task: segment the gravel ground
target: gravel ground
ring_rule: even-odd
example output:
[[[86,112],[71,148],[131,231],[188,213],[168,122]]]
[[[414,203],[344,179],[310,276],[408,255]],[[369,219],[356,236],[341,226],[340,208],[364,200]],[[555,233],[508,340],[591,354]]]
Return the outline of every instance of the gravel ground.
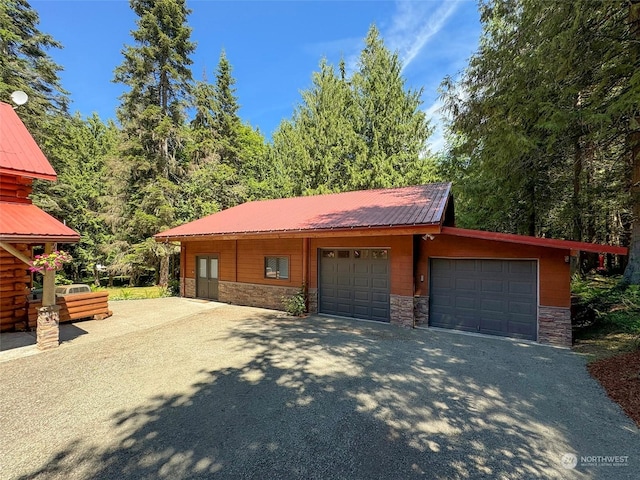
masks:
[[[461,335],[430,330],[406,330],[388,325],[317,317],[295,320],[279,312],[223,305],[169,320],[162,313],[163,304],[135,300],[136,317],[142,320],[147,313],[153,326],[98,339],[71,342],[56,350],[0,363],[0,478],[5,479],[178,479],[187,478],[324,479],[589,478],[634,479],[640,476],[640,436],[635,426],[587,374],[582,359],[570,351],[505,340]],[[562,460],[565,453],[577,455],[577,468],[564,468]]]

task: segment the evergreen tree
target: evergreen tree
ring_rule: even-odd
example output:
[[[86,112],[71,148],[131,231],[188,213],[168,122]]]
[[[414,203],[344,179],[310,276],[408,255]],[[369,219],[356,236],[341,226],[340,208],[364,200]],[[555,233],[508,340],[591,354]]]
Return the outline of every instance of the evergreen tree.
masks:
[[[283,122],[274,137],[273,147],[274,153],[287,166],[287,176],[291,181],[289,194],[302,195],[350,190],[355,183],[357,158],[366,155],[366,146],[357,133],[354,123],[354,100],[353,93],[346,81],[337,76],[332,66],[322,59],[320,66],[320,71],[313,74],[311,89],[302,92],[303,103],[296,109],[292,122]]]
[[[48,114],[57,114],[66,112],[68,100],[67,93],[61,86],[59,75],[62,68],[54,62],[48,54],[48,50],[63,47],[50,35],[42,32],[38,29],[39,17],[27,0],[0,0],[0,101],[8,102],[11,92],[21,90],[27,93],[29,97],[28,103],[22,106],[20,116],[32,133],[39,137],[38,121]]]
[[[235,81],[231,74],[232,68],[223,49],[220,55],[219,61],[216,72],[216,81],[214,85],[213,90],[215,105],[215,114],[213,118],[213,129],[217,134],[219,139],[218,152],[223,163],[229,165],[239,173],[242,169],[242,161],[240,157],[239,144],[239,130],[241,125],[241,121],[237,114],[239,107],[236,96]]]
[[[356,165],[358,175],[354,177],[353,189],[370,188],[422,183],[431,177],[432,164],[426,152],[426,141],[432,132],[425,114],[420,108],[422,91],[407,90],[401,72],[402,68],[397,53],[392,53],[386,48],[377,28],[373,25],[369,30],[365,42],[365,46],[360,56],[358,70],[354,75],[352,81],[357,107],[354,111],[355,115],[354,122],[358,134],[365,143],[367,152]]]
[[[178,185],[185,170],[183,153],[184,111],[190,96],[192,77],[189,67],[195,46],[190,40],[191,29],[187,24],[188,11],[184,0],[130,0],[130,6],[139,18],[136,23],[138,28],[131,33],[136,45],[126,47],[123,52],[124,61],[115,71],[115,81],[126,85],[130,89],[120,97],[122,102],[118,110],[118,118],[122,126],[124,148],[122,154],[128,166],[128,178],[125,195],[118,195],[126,198],[125,215],[128,221],[124,240],[140,247],[133,250],[143,256],[148,251],[142,247],[149,244],[145,239],[162,230],[174,225],[176,221],[176,205],[179,195]],[[159,265],[159,284],[166,285],[168,281],[168,255],[156,255]]]
[[[48,159],[54,164],[58,174],[57,182],[37,182],[32,201],[54,216],[65,219],[67,225],[82,234],[78,244],[70,246],[73,258],[74,279],[79,280],[87,274],[92,274],[97,281],[98,273],[95,266],[108,260],[104,252],[114,239],[113,232],[108,228],[103,214],[107,185],[104,178],[108,178],[107,163],[116,153],[119,138],[118,131],[112,121],[106,125],[95,115],[83,121],[79,116],[71,117],[51,117],[44,128],[46,132],[42,146],[48,153]]]
[[[265,179],[264,162],[266,152],[265,141],[261,134],[248,125],[243,124],[238,114],[239,107],[234,87],[235,81],[231,74],[232,68],[223,50],[220,56],[214,84],[207,83],[206,79],[197,83],[194,89],[194,105],[196,114],[191,124],[191,140],[186,151],[187,157],[193,159],[190,170],[184,184],[185,191],[189,193],[180,213],[183,219],[194,219],[216,211],[234,206],[256,195],[261,198],[265,191],[263,183]]]
[[[628,216],[623,184],[626,175],[624,139],[621,111],[614,113],[612,107],[620,105],[630,65],[625,50],[625,15],[616,4],[604,1],[548,2],[537,0],[495,0],[481,4],[483,32],[478,52],[472,57],[460,81],[446,80],[443,84],[443,97],[451,115],[452,148],[443,165],[454,185],[460,225],[537,235],[545,234],[579,240],[620,242],[623,236],[622,227]]]
[[[631,70],[628,83],[625,87],[625,99],[629,102],[626,110],[629,114],[629,129],[627,135],[627,141],[631,154],[630,167],[630,187],[633,221],[630,243],[630,251],[629,260],[624,275],[624,279],[627,283],[640,284],[640,0],[630,0],[628,8],[629,42],[627,48],[629,54]]]
[[[425,113],[420,110],[420,91],[406,90],[398,57],[385,48],[377,30],[374,25],[370,30],[360,60],[359,69],[351,78],[347,78],[344,62],[339,65],[339,75],[324,59],[320,65],[320,71],[313,74],[311,88],[302,93],[302,102],[295,111],[292,120],[282,122],[273,138],[270,157],[281,159],[287,179],[283,187],[286,192],[297,195],[425,183],[435,179],[435,165],[426,148],[426,142],[431,132]]]

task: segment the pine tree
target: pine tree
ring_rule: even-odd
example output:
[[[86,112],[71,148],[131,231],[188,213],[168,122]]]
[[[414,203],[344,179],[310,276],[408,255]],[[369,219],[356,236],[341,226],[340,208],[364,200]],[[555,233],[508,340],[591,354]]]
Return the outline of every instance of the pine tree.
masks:
[[[302,93],[302,102],[295,111],[292,120],[282,122],[274,135],[270,156],[281,159],[285,172],[284,190],[294,195],[418,184],[435,180],[435,164],[426,149],[426,142],[431,132],[425,113],[419,109],[421,92],[406,90],[398,57],[386,49],[374,25],[370,30],[360,60],[359,69],[351,78],[347,77],[344,61],[339,64],[339,73],[323,59],[319,71],[312,75],[312,87]]]
[[[620,242],[627,213],[624,196],[625,163],[618,160],[624,156],[623,111],[614,112],[611,107],[618,104],[630,71],[624,47],[624,15],[616,4],[604,1],[548,2],[537,0],[495,0],[481,5],[483,32],[479,48],[459,81],[446,80],[443,84],[443,95],[451,116],[452,149],[443,166],[452,177],[461,225],[537,235],[543,234],[580,240]]]
[[[128,180],[125,194],[127,203],[124,209],[128,223],[124,240],[133,245],[150,245],[145,239],[163,229],[173,226],[176,221],[176,203],[180,195],[177,187],[185,170],[184,159],[182,155],[185,109],[191,93],[192,76],[189,67],[195,46],[190,40],[191,28],[186,24],[189,11],[184,0],[130,0],[131,9],[138,15],[137,28],[132,33],[135,44],[123,50],[124,61],[115,71],[115,81],[126,85],[130,89],[121,96],[121,104],[118,110],[118,118],[122,126],[124,147],[123,156],[128,166]],[[168,255],[155,255],[160,264],[160,285],[166,285],[168,281]],[[146,254],[145,248],[135,248],[138,255]]]
[[[240,157],[238,136],[241,123],[238,113],[239,105],[236,97],[235,80],[232,76],[232,68],[223,49],[220,56],[216,72],[216,81],[213,88],[215,107],[215,112],[213,124],[213,128],[220,140],[218,150],[222,162],[230,166],[239,172],[242,170],[242,161]]]
[[[39,16],[26,0],[0,0],[0,101],[7,102],[12,91],[21,90],[29,95],[28,103],[20,107],[20,116],[32,133],[38,135],[38,123],[45,115],[65,113],[68,105],[67,92],[62,88],[59,75],[62,68],[49,57],[48,50],[63,47],[50,35],[38,30]]]
[[[33,195],[33,202],[58,218],[64,218],[68,226],[82,233],[79,243],[69,247],[72,254],[76,280],[82,279],[82,273],[92,274],[97,278],[96,264],[106,262],[104,251],[113,241],[114,235],[105,222],[104,211],[108,185],[105,179],[110,177],[106,164],[116,153],[119,133],[113,121],[105,125],[96,114],[84,121],[79,116],[50,118],[45,127],[46,135],[41,147],[48,152],[48,158],[55,166],[59,178],[54,182],[38,182]]]
[[[629,260],[624,273],[624,281],[636,285],[640,284],[640,100],[638,96],[640,92],[640,0],[630,0],[628,8],[629,40],[628,49],[633,72],[629,79],[628,85],[631,95],[629,130],[627,135],[631,156],[630,188],[633,220],[630,243],[630,251]]]
[[[265,166],[266,148],[263,136],[249,125],[243,123],[238,114],[239,107],[231,65],[224,51],[222,50],[215,74],[215,84],[210,84],[205,80],[197,82],[194,92],[194,103],[196,114],[191,124],[191,140],[186,156],[195,159],[184,187],[198,199],[184,205],[183,214],[189,219],[234,206],[249,199],[261,198],[265,195],[270,196],[269,191],[265,184],[269,175],[268,170]]]
[[[420,108],[422,91],[407,90],[405,86],[405,81],[401,74],[402,67],[397,53],[392,53],[386,48],[377,28],[372,24],[365,40],[365,47],[361,53],[358,68],[352,80],[357,107],[354,111],[356,115],[354,120],[357,133],[365,142],[367,150],[366,157],[362,157],[363,162],[357,165],[360,174],[354,181],[353,188],[371,188],[420,183],[427,180],[429,176],[430,161],[425,161],[426,153],[426,141],[432,132],[425,114]]]
[[[358,136],[353,123],[354,97],[347,82],[336,75],[334,68],[323,59],[320,64],[320,71],[313,74],[311,88],[302,92],[303,103],[296,110],[292,123],[283,123],[274,137],[273,147],[275,155],[281,158],[287,167],[293,195],[304,195],[349,190],[357,156],[366,154],[366,147]]]

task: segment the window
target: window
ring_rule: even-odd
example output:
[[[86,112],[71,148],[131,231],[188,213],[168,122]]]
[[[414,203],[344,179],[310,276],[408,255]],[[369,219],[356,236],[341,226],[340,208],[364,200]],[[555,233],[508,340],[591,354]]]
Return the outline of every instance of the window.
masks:
[[[265,278],[278,279],[289,279],[289,257],[265,257]]]

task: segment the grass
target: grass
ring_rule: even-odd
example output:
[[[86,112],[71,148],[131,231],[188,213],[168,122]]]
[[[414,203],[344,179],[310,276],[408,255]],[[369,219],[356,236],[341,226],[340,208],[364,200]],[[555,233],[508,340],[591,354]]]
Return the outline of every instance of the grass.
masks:
[[[169,291],[167,288],[158,286],[151,286],[147,287],[101,287],[93,289],[95,291],[109,291],[109,301],[144,299],[150,299],[171,296]]]
[[[585,278],[574,278],[572,282],[572,290],[582,308],[592,311],[594,320],[591,325],[574,329],[574,336],[575,342],[573,350],[587,355],[593,361],[640,348],[640,285],[622,285],[620,276],[607,277],[598,275],[593,275]]]

